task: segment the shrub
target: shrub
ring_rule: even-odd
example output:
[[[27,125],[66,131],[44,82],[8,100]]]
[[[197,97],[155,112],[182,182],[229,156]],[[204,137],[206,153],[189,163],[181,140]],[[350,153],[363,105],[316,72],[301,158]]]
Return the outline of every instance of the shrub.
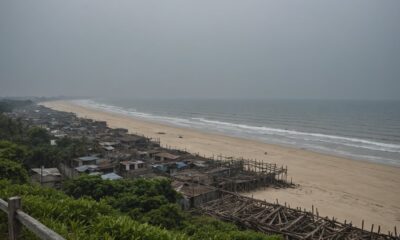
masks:
[[[161,207],[154,209],[150,211],[143,216],[143,221],[149,223],[153,225],[160,226],[169,229],[175,229],[180,227],[182,223],[182,222],[186,217],[181,210],[178,205],[174,204],[165,204],[167,205],[162,205]]]
[[[21,164],[8,160],[9,159],[0,158],[0,178],[2,179],[6,179],[10,180],[14,183],[25,183],[29,181],[29,179],[27,171],[23,168]]]

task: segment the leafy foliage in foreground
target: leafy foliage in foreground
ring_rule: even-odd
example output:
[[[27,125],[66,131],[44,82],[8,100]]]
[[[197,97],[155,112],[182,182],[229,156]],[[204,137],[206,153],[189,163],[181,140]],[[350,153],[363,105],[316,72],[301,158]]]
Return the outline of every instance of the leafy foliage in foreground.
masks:
[[[86,198],[76,199],[67,196],[62,192],[37,186],[25,185],[17,185],[13,184],[8,181],[0,180],[0,198],[6,199],[6,198],[17,195],[22,197],[23,209],[32,216],[38,219],[47,226],[68,239],[80,239],[84,240],[105,239],[144,239],[148,240],[157,239],[189,239],[185,234],[172,232],[153,226],[140,223],[128,217],[123,215],[105,203]],[[0,230],[3,235],[7,231],[6,218],[5,213],[0,213]],[[25,231],[22,239],[36,239],[32,234]]]
[[[66,182],[64,189],[66,193],[76,198],[86,197],[90,197],[107,204],[118,210],[136,221],[162,227],[174,231],[184,233],[192,239],[223,239],[251,240],[280,239],[277,237],[273,237],[260,233],[242,230],[232,223],[227,223],[213,218],[201,216],[194,216],[183,211],[179,207],[175,202],[181,197],[172,189],[170,180],[163,178],[143,179],[131,180],[105,181],[97,176],[83,176]]]
[[[160,239],[173,239],[177,240],[184,239],[216,239],[227,240],[231,239],[236,240],[253,240],[280,239],[277,237],[273,237],[251,231],[241,231],[235,225],[207,217],[189,217],[187,214],[180,227],[170,230],[137,221],[113,208],[104,201],[98,201],[88,198],[82,198],[76,199],[69,197],[60,191],[31,185],[17,185],[5,180],[0,180],[0,198],[6,199],[12,196],[21,196],[22,200],[23,210],[66,238],[71,240],[120,239],[124,240],[139,239],[151,240]],[[7,230],[6,217],[5,213],[0,213],[0,236],[5,238]],[[22,239],[37,239],[34,235],[26,230],[24,230]],[[168,212],[170,204],[166,204],[156,210]],[[158,219],[157,214],[152,210],[147,216],[151,219]],[[171,220],[177,216],[171,215]]]

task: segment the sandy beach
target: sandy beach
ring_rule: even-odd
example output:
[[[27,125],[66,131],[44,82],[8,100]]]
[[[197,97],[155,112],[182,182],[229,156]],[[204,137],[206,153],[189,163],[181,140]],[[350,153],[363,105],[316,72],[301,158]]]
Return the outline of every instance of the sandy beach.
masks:
[[[365,227],[370,228],[372,223],[380,226],[383,231],[392,231],[395,225],[400,226],[400,168],[349,159],[317,153],[311,151],[268,144],[256,141],[202,132],[195,130],[164,125],[133,118],[123,115],[105,112],[80,106],[67,101],[53,101],[40,104],[61,111],[73,112],[82,117],[106,121],[110,127],[118,127],[127,128],[132,133],[137,133],[153,138],[160,138],[161,144],[208,156],[221,154],[225,156],[240,157],[263,160],[288,167],[288,174],[299,187],[292,189],[267,189],[247,194],[260,199],[265,199],[272,202],[278,199],[280,203],[286,203],[293,207],[299,206],[310,210],[313,204],[322,216],[333,216],[341,221],[352,221],[354,225],[361,226],[361,219],[365,219]],[[157,134],[162,131],[166,134]]]

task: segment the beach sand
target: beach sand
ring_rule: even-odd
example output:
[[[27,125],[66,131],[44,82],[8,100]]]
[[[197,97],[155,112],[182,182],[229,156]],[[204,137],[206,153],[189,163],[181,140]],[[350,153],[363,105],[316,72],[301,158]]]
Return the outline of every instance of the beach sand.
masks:
[[[122,115],[82,107],[67,101],[42,102],[42,105],[61,111],[73,112],[82,117],[98,120],[107,121],[109,127],[118,127],[127,128],[132,133],[138,133],[153,138],[160,138],[162,144],[207,156],[220,155],[256,159],[288,166],[288,179],[293,178],[293,182],[300,185],[294,189],[271,189],[261,190],[247,194],[247,195],[273,202],[278,199],[280,204],[286,202],[292,207],[301,207],[310,210],[313,204],[321,216],[335,217],[340,221],[351,221],[354,225],[361,226],[362,219],[364,219],[366,228],[371,229],[371,224],[380,225],[383,231],[392,231],[395,225],[400,227],[400,168],[349,159],[317,153],[311,151],[268,144],[256,141],[197,131],[192,129],[180,128],[146,121]],[[166,134],[157,134],[162,131]]]

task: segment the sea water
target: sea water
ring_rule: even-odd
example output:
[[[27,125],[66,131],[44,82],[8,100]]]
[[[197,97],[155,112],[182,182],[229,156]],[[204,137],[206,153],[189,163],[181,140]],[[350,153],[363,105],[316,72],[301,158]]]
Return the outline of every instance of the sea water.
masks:
[[[226,135],[258,140],[263,142],[311,150],[319,152],[348,157],[357,160],[362,160],[397,166],[400,166],[400,101],[366,101],[344,100],[244,100],[226,99],[222,100],[164,99],[143,100],[125,99],[85,99],[83,100],[74,100],[75,103],[100,110],[118,113],[137,118],[180,127],[192,128],[207,132],[217,132]]]

